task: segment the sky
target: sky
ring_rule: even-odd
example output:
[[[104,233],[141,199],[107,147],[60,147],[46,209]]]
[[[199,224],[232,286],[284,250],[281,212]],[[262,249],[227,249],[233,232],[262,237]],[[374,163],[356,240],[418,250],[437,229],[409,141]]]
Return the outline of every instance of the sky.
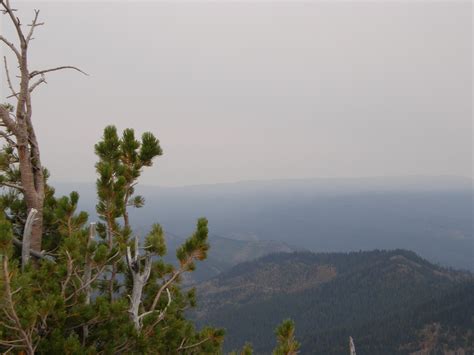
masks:
[[[35,91],[33,120],[38,133],[43,163],[51,172],[53,181],[91,182],[95,180],[93,144],[98,141],[105,125],[114,124],[120,129],[133,128],[139,133],[151,130],[160,140],[164,153],[144,174],[142,182],[149,185],[177,186],[250,180],[291,178],[438,175],[472,176],[472,6],[471,2],[389,1],[358,2],[311,1],[131,2],[21,1],[16,8],[26,24],[37,7],[46,25],[38,28],[30,52],[31,69],[76,65],[88,73],[87,77],[74,72],[50,73],[47,84]],[[2,33],[13,39],[10,23],[3,20]],[[5,80],[2,75],[2,97],[6,96]]]

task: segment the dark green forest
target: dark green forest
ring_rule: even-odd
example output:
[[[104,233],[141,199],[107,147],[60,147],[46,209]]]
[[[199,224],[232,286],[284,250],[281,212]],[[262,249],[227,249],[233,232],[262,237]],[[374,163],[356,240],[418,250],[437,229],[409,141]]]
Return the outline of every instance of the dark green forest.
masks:
[[[309,253],[274,254],[252,262],[241,264],[198,287],[198,299],[201,311],[194,314],[200,324],[214,324],[226,329],[225,349],[231,349],[241,345],[244,340],[250,340],[258,353],[268,353],[272,335],[269,330],[282,318],[291,317],[296,322],[303,353],[326,354],[346,354],[348,350],[348,337],[353,336],[358,351],[363,354],[404,353],[420,350],[423,340],[422,329],[437,322],[441,326],[440,335],[435,341],[435,346],[441,349],[445,346],[450,349],[462,348],[471,350],[473,343],[474,309],[473,276],[469,273],[450,270],[432,264],[407,250],[364,252],[315,254]],[[260,291],[275,282],[286,286],[265,292]],[[327,274],[329,270],[333,270],[330,277],[317,277],[318,273]],[[268,275],[273,272],[275,279],[268,280]],[[300,285],[305,282],[309,285],[306,289]]]

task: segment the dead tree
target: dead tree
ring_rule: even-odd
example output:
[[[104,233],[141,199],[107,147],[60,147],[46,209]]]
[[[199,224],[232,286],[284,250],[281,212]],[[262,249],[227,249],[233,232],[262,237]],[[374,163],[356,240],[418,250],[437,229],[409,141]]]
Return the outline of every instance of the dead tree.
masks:
[[[27,214],[34,208],[37,212],[31,230],[31,251],[40,252],[41,250],[43,223],[43,209],[45,194],[45,179],[43,167],[41,163],[39,144],[33,124],[32,93],[37,87],[46,82],[45,77],[46,73],[67,69],[72,69],[84,73],[78,68],[71,66],[62,66],[41,70],[30,71],[28,59],[28,50],[36,28],[45,24],[39,21],[39,10],[35,10],[34,18],[28,26],[24,27],[20,20],[16,15],[16,10],[12,8],[9,0],[0,0],[0,9],[14,27],[16,35],[16,41],[10,41],[0,33],[0,40],[11,52],[17,64],[19,83],[15,88],[8,66],[6,57],[4,57],[5,72],[10,94],[7,98],[14,100],[13,110],[11,105],[0,105],[0,136],[16,154],[20,179],[19,183],[1,180],[0,185],[19,190],[23,195],[27,208]]]
[[[133,284],[130,299],[129,313],[137,331],[141,330],[143,323],[143,319],[147,316],[157,312],[159,313],[156,322],[157,323],[164,319],[167,309],[171,302],[171,294],[168,287],[170,285],[166,283],[160,288],[159,295],[165,288],[168,298],[168,302],[166,306],[163,310],[155,310],[156,305],[148,311],[144,311],[140,314],[140,307],[142,300],[142,296],[144,288],[146,285],[150,276],[152,265],[152,255],[149,253],[145,253],[144,257],[144,266],[142,271],[141,268],[141,257],[139,254],[139,247],[138,238],[135,236],[135,247],[134,256],[132,256],[131,248],[127,246],[127,252],[126,256],[127,264],[132,275]]]

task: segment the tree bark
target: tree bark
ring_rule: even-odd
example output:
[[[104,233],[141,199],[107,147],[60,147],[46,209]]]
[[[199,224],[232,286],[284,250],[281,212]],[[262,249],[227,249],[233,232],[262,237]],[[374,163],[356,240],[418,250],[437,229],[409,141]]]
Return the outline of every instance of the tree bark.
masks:
[[[33,251],[41,252],[43,220],[44,186],[45,184],[38,143],[34,128],[32,124],[32,109],[30,85],[30,75],[28,67],[28,46],[31,39],[35,27],[39,25],[37,22],[39,11],[34,12],[36,15],[31,25],[30,32],[25,36],[19,18],[15,16],[9,2],[1,1],[0,3],[3,8],[4,13],[8,15],[16,30],[20,46],[19,50],[13,43],[7,44],[16,56],[20,73],[20,79],[19,90],[15,97],[17,100],[16,106],[15,119],[12,119],[9,112],[4,108],[1,115],[2,121],[6,128],[12,132],[16,138],[16,144],[19,162],[20,180],[28,215],[33,209],[37,211],[36,218],[31,229],[31,242],[30,246]]]
[[[9,0],[0,0],[0,8],[13,25],[16,32],[18,45],[8,40],[0,34],[0,41],[8,47],[14,55],[17,61],[20,81],[18,90],[15,90],[10,79],[6,58],[4,58],[8,85],[12,93],[9,97],[16,99],[16,108],[14,116],[5,106],[0,105],[0,124],[6,128],[5,132],[1,132],[3,137],[9,137],[9,133],[15,137],[16,141],[14,145],[17,151],[21,186],[20,191],[23,193],[28,215],[34,208],[37,212],[31,231],[31,251],[41,252],[43,225],[43,208],[45,196],[45,178],[41,161],[38,141],[32,121],[32,91],[41,84],[46,82],[43,74],[65,69],[72,69],[88,75],[77,68],[72,66],[63,66],[42,70],[29,71],[28,64],[28,51],[30,42],[33,38],[35,28],[45,23],[38,22],[39,10],[35,10],[34,20],[28,25],[29,30],[25,32],[19,19],[10,4]],[[42,77],[38,81],[31,83],[32,79],[38,75]],[[7,182],[3,185],[9,186]]]
[[[139,311],[140,305],[142,301],[142,296],[143,290],[149,278],[152,264],[151,261],[151,257],[147,255],[145,257],[145,264],[143,272],[140,271],[140,261],[138,249],[139,246],[137,237],[135,237],[135,254],[132,258],[130,247],[127,247],[127,263],[132,275],[133,282],[132,293],[130,299],[129,313],[137,331],[140,331],[142,326],[142,318]]]
[[[31,240],[32,227],[34,223],[36,214],[37,214],[37,210],[33,209],[31,209],[28,215],[23,235],[22,246],[22,269],[23,271],[26,266],[30,258]]]

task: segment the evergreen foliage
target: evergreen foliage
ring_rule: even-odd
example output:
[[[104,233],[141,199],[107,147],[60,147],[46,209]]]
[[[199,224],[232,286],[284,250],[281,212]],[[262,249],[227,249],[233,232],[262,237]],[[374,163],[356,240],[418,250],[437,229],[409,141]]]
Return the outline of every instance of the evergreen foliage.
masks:
[[[49,172],[41,164],[39,147],[32,119],[31,94],[37,87],[46,82],[45,73],[68,69],[83,72],[76,67],[68,65],[29,72],[28,49],[36,28],[41,25],[38,9],[26,33],[24,25],[8,1],[0,1],[0,7],[15,29],[17,44],[1,36],[0,41],[16,56],[20,86],[16,89],[12,84],[6,56],[4,59],[6,80],[16,106],[9,103],[0,104],[0,135],[3,145],[0,149],[0,208],[0,348],[1,352],[58,354],[183,353],[215,354],[220,352],[224,331],[206,326],[198,332],[184,316],[185,309],[196,306],[195,289],[181,292],[180,283],[182,274],[196,270],[196,261],[206,260],[209,248],[207,218],[198,218],[195,232],[175,251],[179,266],[166,263],[163,258],[167,252],[163,229],[159,224],[154,224],[141,245],[131,226],[127,208],[142,208],[146,200],[134,192],[144,167],[152,167],[155,158],[163,154],[158,139],[148,131],[137,140],[133,129],[125,129],[120,137],[114,125],[106,127],[101,141],[95,144],[98,200],[96,209],[100,222],[88,225],[89,215],[78,210],[79,193],[74,192],[56,199],[54,189],[48,185]],[[247,345],[243,353],[251,353],[251,348]]]
[[[26,210],[20,194],[7,190],[1,200],[4,212],[0,216],[0,246],[1,264],[0,303],[3,315],[0,319],[0,351],[24,351],[29,354],[38,353],[52,354],[181,353],[219,353],[224,334],[223,330],[205,327],[199,331],[184,316],[185,309],[195,306],[195,290],[184,292],[179,287],[182,274],[196,269],[195,262],[206,258],[208,249],[208,221],[201,217],[197,222],[195,231],[176,252],[179,262],[177,267],[162,260],[167,251],[162,226],[154,224],[140,247],[139,238],[134,233],[127,214],[127,208],[144,206],[144,197],[134,195],[134,189],[144,168],[152,166],[155,158],[162,154],[159,142],[152,133],[145,133],[140,140],[135,139],[134,131],[127,128],[119,138],[115,126],[105,127],[103,138],[95,146],[97,157],[97,211],[101,223],[88,225],[89,215],[77,210],[79,195],[75,192],[60,198],[55,198],[53,189],[49,188],[49,200],[44,211],[47,218],[45,233],[50,235],[51,246],[45,256],[21,268],[18,248],[13,247],[13,238],[21,239]],[[1,159],[4,163],[14,158],[4,151]],[[3,171],[8,174],[12,164],[3,164]]]
[[[280,323],[275,330],[277,345],[273,351],[273,355],[295,355],[299,353],[300,344],[295,338],[295,324],[291,319],[287,319]],[[252,355],[254,351],[251,343],[246,342],[240,351],[234,351],[230,352],[230,355]]]
[[[405,250],[340,253],[285,253],[269,255],[257,260],[240,264],[197,287],[198,311],[195,315],[197,323],[210,323],[226,329],[226,338],[224,349],[234,349],[251,340],[255,354],[269,354],[272,350],[273,336],[271,329],[283,319],[289,317],[294,320],[298,328],[298,339],[301,343],[302,353],[312,352],[318,354],[349,354],[348,339],[352,335],[358,352],[365,354],[398,353],[404,354],[419,350],[422,343],[418,333],[427,325],[438,323],[445,340],[438,338],[435,345],[440,346],[452,344],[444,350],[455,350],[457,346],[473,352],[474,307],[473,278],[472,273],[449,270],[432,264],[413,253]]]
[[[295,331],[295,325],[293,321],[289,319],[285,320],[277,327],[275,332],[277,337],[277,346],[272,353],[275,355],[297,355],[300,345],[296,340],[294,335]]]
[[[255,352],[253,352],[253,348],[251,343],[248,342],[244,344],[244,345],[241,350],[236,350],[229,352],[229,355],[251,355]]]

